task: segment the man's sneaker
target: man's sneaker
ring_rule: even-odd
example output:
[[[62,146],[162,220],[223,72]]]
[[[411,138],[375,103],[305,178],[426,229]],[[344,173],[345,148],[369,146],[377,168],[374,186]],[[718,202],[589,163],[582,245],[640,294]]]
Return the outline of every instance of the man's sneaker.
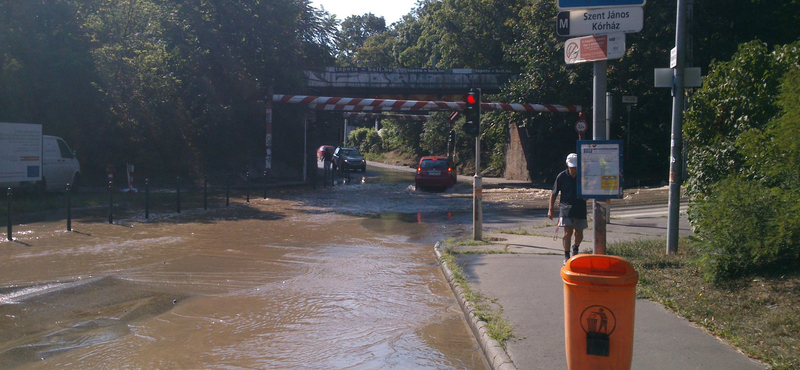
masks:
[[[579,247],[577,245],[573,245],[572,248],[572,255],[574,256],[579,254]]]
[[[567,252],[565,252],[565,255],[563,265],[567,264],[566,263],[570,258],[569,253]]]

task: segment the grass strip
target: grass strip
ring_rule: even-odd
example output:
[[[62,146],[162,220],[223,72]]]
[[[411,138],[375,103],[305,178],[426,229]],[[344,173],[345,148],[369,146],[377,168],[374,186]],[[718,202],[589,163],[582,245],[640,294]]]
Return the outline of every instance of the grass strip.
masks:
[[[678,253],[669,255],[665,253],[665,242],[661,240],[642,240],[609,244],[608,253],[627,258],[641,275],[636,296],[659,302],[668,309],[702,327],[736,347],[750,357],[764,362],[773,370],[800,369],[800,272],[767,276],[752,276],[716,283],[705,281],[701,273],[702,266],[698,257],[702,245],[698,240],[682,239],[679,244]]]
[[[502,316],[503,310],[502,306],[497,303],[496,300],[490,299],[475,291],[468,285],[462,269],[458,263],[456,258],[459,253],[452,253],[449,248],[442,248],[442,258],[452,273],[452,276],[456,283],[461,286],[464,292],[465,299],[475,307],[474,313],[479,320],[483,321],[486,325],[487,333],[491,338],[495,340],[505,349],[507,341],[513,337],[512,326]],[[497,306],[497,309],[492,308]]]

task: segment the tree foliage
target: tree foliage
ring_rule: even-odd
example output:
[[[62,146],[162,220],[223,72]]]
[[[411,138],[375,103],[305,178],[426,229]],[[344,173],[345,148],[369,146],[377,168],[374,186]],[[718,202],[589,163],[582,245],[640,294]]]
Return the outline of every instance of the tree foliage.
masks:
[[[759,42],[744,44],[730,62],[716,63],[704,86],[693,101],[686,130],[692,144],[690,172],[694,203],[689,211],[695,230],[705,244],[701,259],[704,274],[714,281],[742,275],[790,270],[800,265],[800,186],[800,66],[799,41],[768,52],[766,46]]]
[[[800,66],[800,42],[780,47],[770,52],[766,44],[756,41],[742,45],[730,61],[713,63],[711,70],[704,80],[704,87],[695,94],[686,115],[686,123],[684,129],[689,146],[688,164],[689,170],[688,190],[694,198],[701,198],[709,193],[709,187],[726,177],[737,174],[750,175],[757,172],[757,167],[746,165],[745,157],[741,151],[740,136],[750,131],[763,129],[779,111],[776,99],[781,80],[788,70]]]
[[[303,68],[333,65],[337,21],[334,17],[311,6],[309,0],[223,1],[139,0],[125,1],[117,0],[55,0],[0,2],[0,121],[43,123],[44,133],[62,136],[77,150],[86,177],[100,176],[106,164],[134,163],[145,175],[172,174],[189,175],[209,171],[243,170],[255,155],[263,152],[263,97],[267,87],[272,85],[277,91],[296,90],[304,84]],[[274,150],[289,149],[290,143],[276,142]]]

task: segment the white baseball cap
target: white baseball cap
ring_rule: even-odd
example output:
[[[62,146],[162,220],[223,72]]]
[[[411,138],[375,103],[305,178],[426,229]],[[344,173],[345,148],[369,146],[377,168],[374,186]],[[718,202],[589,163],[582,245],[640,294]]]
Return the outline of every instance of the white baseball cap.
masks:
[[[573,153],[570,153],[566,158],[566,163],[568,167],[577,167],[577,154]]]

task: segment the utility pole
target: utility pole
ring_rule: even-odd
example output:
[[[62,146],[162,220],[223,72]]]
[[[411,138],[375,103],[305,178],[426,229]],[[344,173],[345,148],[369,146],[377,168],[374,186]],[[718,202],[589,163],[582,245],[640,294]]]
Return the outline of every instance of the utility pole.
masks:
[[[673,102],[672,117],[669,186],[669,197],[667,243],[666,254],[676,253],[678,249],[680,201],[680,188],[682,181],[682,124],[684,105],[684,81],[686,28],[687,0],[677,0],[677,11],[675,48],[676,64],[673,68],[673,88],[672,92]]]

